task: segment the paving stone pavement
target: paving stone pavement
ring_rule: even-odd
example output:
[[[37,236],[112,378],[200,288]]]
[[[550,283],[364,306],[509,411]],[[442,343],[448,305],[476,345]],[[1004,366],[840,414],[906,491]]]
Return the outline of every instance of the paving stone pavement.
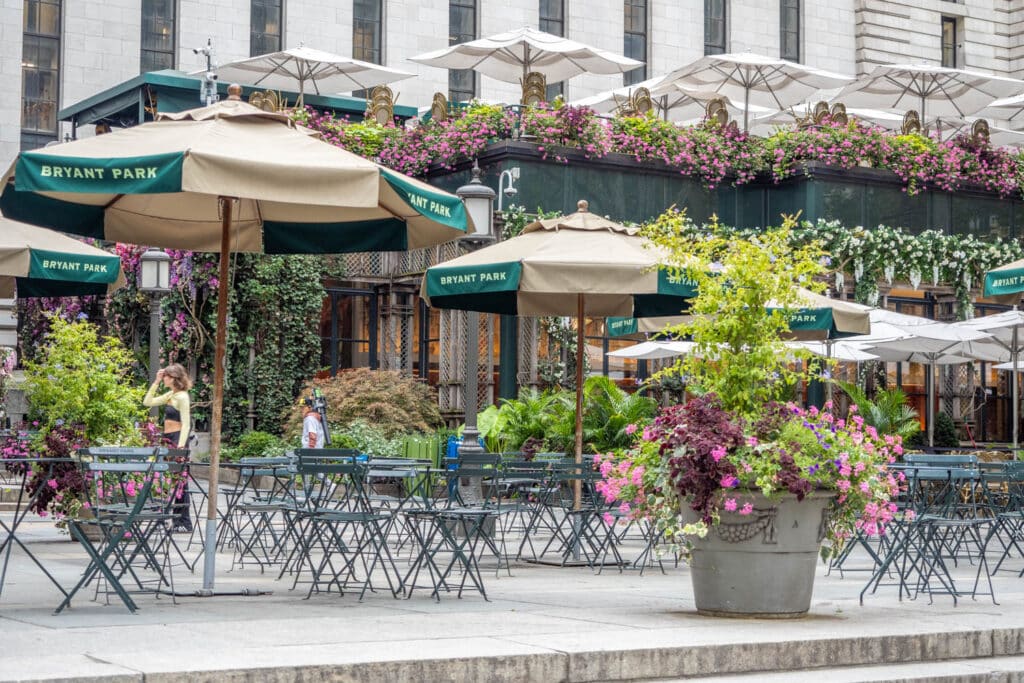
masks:
[[[217,591],[236,595],[179,598],[176,606],[168,597],[138,596],[139,613],[130,614],[112,595],[109,605],[85,595],[60,616],[52,613],[62,596],[16,548],[0,600],[0,680],[379,681],[617,681],[730,675],[735,681],[1024,680],[1024,580],[1005,572],[994,578],[998,606],[988,597],[962,599],[956,607],[949,596],[898,601],[895,587],[882,587],[861,606],[857,599],[867,575],[828,576],[819,568],[811,614],[796,620],[722,619],[696,615],[686,566],[639,572],[514,564],[511,577],[492,568],[484,574],[490,602],[471,592],[461,599],[443,594],[438,604],[424,591],[396,601],[387,591],[369,594],[361,604],[354,595],[320,594],[308,600],[287,581],[253,567],[229,571],[230,553],[218,556]],[[65,585],[72,585],[86,564],[79,545],[60,538],[48,522],[30,521],[23,528],[30,545]],[[174,577],[180,593],[199,589],[202,579],[179,566]],[[959,567],[957,577],[973,577],[972,567]]]

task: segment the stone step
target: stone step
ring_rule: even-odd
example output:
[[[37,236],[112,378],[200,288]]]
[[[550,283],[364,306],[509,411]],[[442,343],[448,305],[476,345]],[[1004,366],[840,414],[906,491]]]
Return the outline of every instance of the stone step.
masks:
[[[1024,680],[1024,656],[1009,657],[987,657],[968,659],[853,667],[797,670],[772,673],[761,673],[677,679],[647,679],[651,683],[787,683],[901,683],[1019,683]]]
[[[540,647],[514,638],[475,638],[405,641],[397,652],[393,643],[361,643],[358,650],[325,650],[321,645],[298,646],[283,654],[278,652],[259,655],[252,647],[206,655],[187,660],[160,658],[132,666],[141,669],[137,678],[129,676],[123,679],[151,683],[171,682],[340,680],[368,683],[372,681],[458,681],[485,680],[497,682],[542,681],[554,683],[704,681],[708,683],[847,683],[862,682],[1024,683],[1024,629],[1010,628],[896,635],[721,643],[681,644],[675,636],[664,641],[639,633],[646,644],[630,639],[618,647],[596,646],[576,639],[576,647],[563,647],[567,640]],[[48,681],[112,680],[113,668],[94,675],[54,676]],[[0,672],[0,681],[21,680],[25,671]]]

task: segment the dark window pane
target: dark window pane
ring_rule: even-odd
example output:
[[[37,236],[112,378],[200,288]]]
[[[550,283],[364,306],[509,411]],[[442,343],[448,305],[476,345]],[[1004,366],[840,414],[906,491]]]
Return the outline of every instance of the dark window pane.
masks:
[[[647,61],[647,10],[647,0],[624,0],[624,55],[633,59],[645,62]],[[631,85],[647,78],[647,69],[645,65],[624,74],[624,85]]]
[[[799,0],[781,0],[780,43],[781,58],[793,61],[800,61],[800,9]]]
[[[540,0],[540,16],[541,20],[550,20],[561,21],[563,18],[563,0]]]
[[[353,8],[354,12],[353,31],[353,58],[375,63],[382,63],[382,0],[355,0]]]
[[[250,56],[255,56],[280,51],[282,47],[282,2],[278,0],[252,0],[250,7]]]
[[[705,10],[704,35],[705,54],[720,54],[726,52],[726,11],[725,0],[705,0],[704,6]]]
[[[141,54],[140,67],[142,72],[174,68],[177,40],[176,31],[175,0],[142,0],[141,45]]]
[[[61,6],[59,0],[24,0],[23,32],[51,36],[59,36],[60,30],[60,12]]]
[[[942,66],[953,68],[957,68],[957,26],[955,18],[943,17],[941,26],[942,30]]]
[[[449,0],[449,44],[453,45],[474,40],[476,36],[476,0]],[[449,70],[449,101],[467,101],[473,99],[476,94],[476,80],[474,72],[470,70]]]
[[[21,123],[23,149],[39,147],[56,138],[58,129],[57,114],[59,100],[60,44],[60,14],[62,6],[60,0],[24,0],[22,55],[22,110]]]

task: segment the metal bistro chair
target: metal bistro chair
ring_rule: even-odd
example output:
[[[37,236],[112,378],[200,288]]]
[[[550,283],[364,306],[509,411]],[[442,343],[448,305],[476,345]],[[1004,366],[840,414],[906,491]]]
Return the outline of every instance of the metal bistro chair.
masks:
[[[144,462],[151,461],[176,463],[175,473],[181,473],[176,492],[178,500],[172,501],[175,514],[172,531],[176,528],[182,518],[186,518],[190,515],[193,520],[198,520],[203,512],[200,502],[205,501],[205,494],[198,496],[189,495],[190,488],[195,481],[189,466],[189,451],[185,449],[172,449],[162,446],[129,447],[119,446],[94,447],[81,448],[78,452],[82,459],[100,462]],[[185,554],[198,532],[201,546],[202,534],[201,525],[192,523],[187,544],[182,548],[177,537],[172,536],[168,541],[177,558],[176,562],[193,572],[199,558],[190,558]]]
[[[448,489],[451,493],[446,510],[452,511],[455,516],[462,515],[479,524],[479,528],[471,530],[479,536],[483,546],[473,543],[473,550],[490,551],[497,561],[496,577],[500,571],[503,561],[509,577],[511,574],[509,557],[498,546],[496,536],[498,529],[496,514],[487,515],[479,519],[474,511],[485,510],[496,511],[497,507],[491,500],[492,496],[498,493],[498,482],[501,472],[501,455],[497,453],[479,453],[475,454],[459,454],[456,467],[447,472],[449,482]],[[481,490],[471,492],[475,495],[468,495],[468,488],[475,479],[480,479]],[[449,526],[462,531],[462,523],[450,518]],[[480,494],[480,500],[475,500],[476,494]],[[470,484],[461,483],[468,479]]]
[[[94,518],[68,518],[69,533],[86,549],[90,561],[80,580],[55,610],[59,613],[70,604],[73,597],[99,575],[132,613],[139,609],[121,580],[129,573],[141,589],[142,583],[132,566],[132,560],[139,555],[145,556],[148,567],[157,573],[157,592],[165,584],[175,593],[169,562],[162,563],[156,559],[159,554],[169,557],[169,548],[153,548],[153,534],[146,532],[139,523],[160,524],[165,527],[164,540],[170,535],[168,526],[173,522],[174,512],[169,503],[162,512],[151,510],[154,484],[159,481],[156,476],[173,473],[174,463],[129,461],[125,462],[82,462],[82,470]],[[101,531],[102,540],[94,544],[85,533],[85,526],[97,526]]]
[[[292,476],[292,494],[290,503],[282,506],[284,526],[284,544],[291,549],[281,564],[281,569],[278,575],[279,580],[287,573],[295,573],[297,586],[299,574],[304,559],[302,555],[303,542],[312,512],[321,507],[329,506],[336,493],[337,485],[335,479],[324,474],[299,474],[297,465],[302,461],[307,467],[320,464],[355,463],[360,456],[356,449],[304,449],[300,448],[286,453],[291,462],[289,469]]]
[[[261,573],[269,566],[279,563],[287,552],[285,510],[295,508],[294,473],[293,458],[286,456],[256,458],[243,458],[238,461],[243,467],[239,477],[255,482],[260,478],[271,481],[269,490],[252,487],[253,495],[236,503],[232,510],[234,535],[232,569],[236,563],[243,567],[248,556],[260,567]]]
[[[1024,509],[1024,461],[1007,462],[1002,474],[1005,491],[999,506],[994,508],[994,522],[985,541],[986,550],[994,538],[1000,545],[1002,549],[998,560],[991,571],[992,575],[1000,571],[1019,571],[1015,569],[1004,568],[1002,564],[1015,556],[1024,559]],[[1024,577],[1024,567],[1018,572],[1018,577]]]
[[[328,499],[321,498],[311,510],[300,514],[308,519],[301,541],[301,564],[311,568],[311,582],[307,597],[322,590],[330,591],[333,585],[342,594],[349,588],[358,589],[360,602],[368,590],[373,591],[374,572],[381,568],[394,598],[401,592],[401,579],[388,546],[385,530],[391,519],[391,515],[373,510],[366,486],[367,465],[356,462],[317,462],[300,455],[296,466],[298,475],[332,480],[334,485],[326,487],[336,493]],[[314,547],[323,553],[318,561],[313,558]]]
[[[542,506],[551,521],[553,534],[538,557],[539,562],[552,548],[561,555],[560,565],[574,564],[581,561],[592,569],[604,561],[605,551],[610,551],[620,567],[622,560],[613,541],[614,526],[605,522],[603,515],[609,508],[595,491],[595,484],[601,480],[601,475],[590,463],[576,464],[558,464],[553,469],[552,483],[542,501]],[[575,506],[574,489],[578,482],[581,490],[581,503],[579,507]]]

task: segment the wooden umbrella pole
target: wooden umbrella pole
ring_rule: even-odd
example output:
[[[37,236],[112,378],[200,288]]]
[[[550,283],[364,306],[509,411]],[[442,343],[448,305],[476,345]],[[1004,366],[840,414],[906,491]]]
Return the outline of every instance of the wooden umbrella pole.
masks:
[[[577,304],[577,324],[576,391],[575,442],[575,461],[577,465],[582,465],[583,433],[582,419],[583,405],[583,380],[584,374],[583,370],[585,349],[584,342],[584,319],[585,313],[584,294],[579,293]],[[574,509],[578,511],[581,507],[582,489],[582,481],[578,479],[574,481]]]
[[[217,324],[215,340],[214,379],[210,433],[210,471],[208,481],[208,505],[204,544],[204,558],[203,591],[212,591],[214,587],[215,559],[217,536],[217,521],[218,481],[224,389],[226,377],[225,366],[227,317],[229,296],[230,232],[232,219],[233,197],[218,197],[222,220],[222,235],[220,255],[217,312]]]

